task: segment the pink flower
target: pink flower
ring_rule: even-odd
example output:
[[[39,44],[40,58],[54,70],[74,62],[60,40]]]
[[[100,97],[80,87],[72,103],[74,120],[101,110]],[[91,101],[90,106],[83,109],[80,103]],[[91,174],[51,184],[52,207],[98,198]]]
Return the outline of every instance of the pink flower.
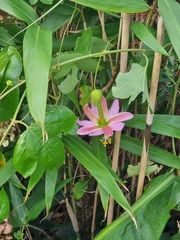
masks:
[[[82,126],[77,132],[77,134],[82,135],[98,136],[99,135],[104,134],[105,138],[105,140],[112,136],[113,135],[113,131],[120,131],[123,129],[124,125],[123,121],[130,120],[133,116],[134,115],[128,112],[119,112],[119,103],[118,99],[115,99],[110,109],[108,110],[106,98],[103,96],[100,104],[96,107],[92,104],[91,105],[91,109],[87,104],[84,108],[84,112],[86,115],[90,120],[82,120],[84,121],[78,120],[77,123],[81,126]]]

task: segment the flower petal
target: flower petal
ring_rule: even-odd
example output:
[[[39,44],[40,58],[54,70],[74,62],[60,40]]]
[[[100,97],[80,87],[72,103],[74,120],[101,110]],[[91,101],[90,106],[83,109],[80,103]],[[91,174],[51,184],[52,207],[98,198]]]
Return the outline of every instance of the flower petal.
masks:
[[[110,109],[109,110],[109,114],[108,119],[110,119],[115,116],[115,115],[119,113],[119,100],[117,99],[115,99]]]
[[[87,104],[84,108],[84,112],[89,119],[94,123],[97,124],[99,120],[98,115],[97,115],[90,109],[88,105]]]
[[[115,116],[109,119],[108,124],[109,125],[110,123],[110,125],[117,122],[121,122],[131,119],[134,115],[128,112],[122,112],[115,115]]]
[[[86,127],[92,127],[97,125],[92,122],[88,120],[82,120],[84,121],[78,120],[77,119],[77,123],[81,126]]]
[[[113,135],[113,131],[111,127],[110,126],[106,126],[102,128],[104,134],[108,137],[109,137]]]
[[[98,126],[93,126],[91,127],[81,127],[77,132],[78,135],[89,135],[100,129]]]
[[[103,96],[102,95],[102,99],[101,103],[102,109],[104,116],[105,120],[108,120],[108,110],[106,98]]]
[[[93,136],[98,136],[103,134],[103,132],[102,128],[88,135]]]
[[[110,128],[111,127],[113,131],[121,131],[123,128],[125,124],[121,122],[115,122],[117,123],[110,124]]]

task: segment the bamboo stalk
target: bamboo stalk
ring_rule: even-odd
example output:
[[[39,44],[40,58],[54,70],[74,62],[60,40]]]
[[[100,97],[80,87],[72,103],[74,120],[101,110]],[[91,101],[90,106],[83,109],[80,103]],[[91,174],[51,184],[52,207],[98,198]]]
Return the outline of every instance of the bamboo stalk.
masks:
[[[127,13],[123,13],[122,16],[122,34],[121,49],[128,49],[129,43],[129,32],[130,18],[130,14]],[[117,169],[119,156],[119,148],[120,144],[121,132],[116,132],[115,135],[115,139],[113,157],[112,164],[112,168],[116,173]],[[109,206],[107,216],[107,225],[111,223],[113,219],[114,205],[114,199],[110,196],[109,202]],[[120,66],[120,72],[125,73],[127,68],[127,66],[128,52],[123,52],[121,53]]]
[[[141,160],[139,176],[138,181],[138,185],[136,195],[136,200],[142,195],[143,191],[145,175],[146,167],[148,159],[148,151],[150,139],[151,129],[152,124],[153,120],[155,107],[157,91],[158,86],[159,76],[161,64],[162,55],[156,52],[155,51],[154,59],[152,75],[151,83],[150,96],[150,102],[147,113],[146,120],[146,127],[144,137],[142,153]],[[163,43],[164,35],[164,26],[163,22],[162,17],[158,17],[157,34],[157,39],[161,45]]]

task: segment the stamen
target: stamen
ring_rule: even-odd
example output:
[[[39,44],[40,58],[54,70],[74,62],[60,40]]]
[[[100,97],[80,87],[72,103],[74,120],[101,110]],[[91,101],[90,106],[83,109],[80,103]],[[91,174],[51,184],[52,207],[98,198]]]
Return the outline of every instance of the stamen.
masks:
[[[107,144],[111,144],[112,140],[110,137],[105,136],[100,139],[100,140],[104,146],[105,148]]]

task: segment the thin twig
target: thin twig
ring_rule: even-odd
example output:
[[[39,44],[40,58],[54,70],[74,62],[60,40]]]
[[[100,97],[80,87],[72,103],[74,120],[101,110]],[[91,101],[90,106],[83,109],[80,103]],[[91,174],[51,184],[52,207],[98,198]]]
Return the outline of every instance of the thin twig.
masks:
[[[40,228],[37,227],[32,225],[28,224],[28,227],[36,230],[42,233],[47,239],[52,240],[53,240],[45,231]]]

